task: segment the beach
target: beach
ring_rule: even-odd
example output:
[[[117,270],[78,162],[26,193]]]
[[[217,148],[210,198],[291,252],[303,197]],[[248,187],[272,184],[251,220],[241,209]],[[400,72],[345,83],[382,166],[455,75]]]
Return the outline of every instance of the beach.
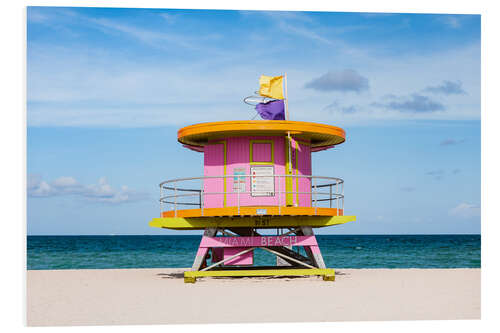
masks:
[[[91,269],[69,270],[27,270],[27,325],[32,326],[157,324],[210,323],[290,322],[368,321],[389,320],[433,320],[480,319],[480,284],[481,270],[477,268],[469,269],[337,269],[335,282],[323,281],[320,277],[240,278],[201,278],[194,284],[184,283],[182,272],[187,269],[157,268],[153,269]]]

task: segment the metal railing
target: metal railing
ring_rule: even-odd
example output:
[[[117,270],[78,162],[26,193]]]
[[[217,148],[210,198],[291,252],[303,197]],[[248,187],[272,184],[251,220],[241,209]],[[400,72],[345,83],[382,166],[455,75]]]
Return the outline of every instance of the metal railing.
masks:
[[[344,205],[344,182],[341,178],[306,175],[246,175],[239,175],[209,176],[172,179],[160,183],[160,217],[163,210],[163,204],[171,205],[176,217],[178,210],[194,206],[200,208],[202,217],[205,206],[205,197],[213,195],[222,195],[225,200],[236,197],[236,205],[227,205],[227,207],[236,207],[239,215],[240,207],[251,206],[259,206],[259,204],[241,205],[242,196],[249,195],[255,198],[275,197],[275,205],[266,204],[266,206],[277,206],[281,215],[281,207],[287,206],[287,194],[298,206],[299,196],[310,198],[310,205],[300,205],[300,207],[314,207],[316,215],[318,207],[337,208],[337,214],[343,215]],[[259,178],[273,178],[273,191],[252,190],[252,179]],[[225,191],[204,191],[207,181],[220,179],[219,184],[224,186]],[[297,191],[297,183],[299,179],[308,179],[307,189],[310,185],[310,191]],[[292,187],[296,191],[286,191],[286,180],[291,179],[295,183]],[[246,190],[247,186],[246,179],[250,179],[250,191]],[[228,182],[229,177],[233,179],[232,185],[229,189]],[[241,189],[241,184],[244,184],[244,190]],[[284,184],[285,190],[281,189]]]

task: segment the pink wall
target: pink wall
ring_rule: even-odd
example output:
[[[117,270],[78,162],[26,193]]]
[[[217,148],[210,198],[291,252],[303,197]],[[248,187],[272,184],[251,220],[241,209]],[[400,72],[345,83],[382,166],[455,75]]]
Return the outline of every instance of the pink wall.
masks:
[[[220,176],[224,174],[224,143],[219,143],[217,144],[209,144],[204,147],[204,176]],[[205,194],[204,199],[204,207],[219,208],[224,207],[224,194]],[[215,178],[211,179],[209,178],[204,180],[204,192],[224,192],[224,184],[223,179]]]
[[[284,151],[284,138],[276,136],[269,136],[265,137],[240,137],[228,138],[227,173],[232,175],[235,169],[245,168],[245,174],[250,174],[250,140],[272,140],[274,143],[274,174],[281,175],[285,172],[284,164],[285,160]],[[278,194],[268,197],[252,197],[250,193],[240,194],[240,206],[246,206],[265,205],[274,206],[278,205]],[[232,177],[228,179],[228,193],[227,206],[237,206],[237,191],[233,190],[234,178]],[[245,184],[245,191],[250,192],[251,180],[247,177]],[[262,152],[256,151],[253,157],[266,157]],[[275,191],[278,191],[278,180],[275,178]],[[281,185],[281,191],[285,190],[284,178]],[[282,194],[281,202],[282,206],[286,200]],[[264,145],[254,145],[254,148],[267,147]]]
[[[250,140],[272,140],[274,144],[274,175],[285,175],[285,138],[280,136],[247,137],[234,137],[225,139],[227,150],[227,158],[226,170],[227,176],[239,171],[250,175],[250,168],[255,164],[250,164]],[[214,145],[210,144],[204,147],[205,162],[204,175],[223,175],[224,170],[223,163],[223,144]],[[245,191],[249,193],[240,194],[240,206],[278,206],[278,192],[273,196],[258,196],[252,197],[250,193],[251,181],[247,176],[245,182]],[[297,175],[311,175],[311,154],[309,145],[299,144],[298,157],[298,166]],[[238,201],[237,192],[238,185],[233,177],[227,177],[226,182],[226,207],[237,206]],[[270,145],[257,143],[253,145],[254,153],[254,161],[264,161],[269,154]],[[204,201],[204,206],[208,208],[217,207],[223,207],[223,195],[211,195],[205,194]],[[224,187],[222,179],[205,180],[204,188],[205,192],[216,191],[222,191]],[[299,195],[299,206],[311,206],[311,201],[310,195]],[[310,191],[310,181],[306,179],[299,179],[299,191]],[[280,183],[281,191],[285,192],[285,178],[281,178]],[[282,192],[279,202],[283,206],[287,200]],[[278,179],[275,178],[275,191],[278,191]],[[294,178],[293,185],[294,191],[296,191],[296,181]],[[294,174],[296,164],[293,160]],[[296,203],[296,194],[293,199]],[[216,140],[219,142],[224,140]]]

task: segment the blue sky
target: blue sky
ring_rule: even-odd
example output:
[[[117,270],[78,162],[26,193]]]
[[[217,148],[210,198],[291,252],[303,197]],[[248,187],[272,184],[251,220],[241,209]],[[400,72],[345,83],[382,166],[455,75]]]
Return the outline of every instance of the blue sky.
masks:
[[[348,141],[332,150],[316,153],[313,157],[313,174],[341,177],[345,180],[346,214],[358,216],[357,222],[320,231],[339,234],[386,233],[480,233],[480,15],[382,14],[358,13],[171,10],[29,7],[27,17],[27,112],[28,234],[164,234],[177,232],[148,228],[148,221],[159,214],[158,183],[164,179],[202,175],[202,156],[181,147],[176,141],[177,128],[197,122],[251,119],[256,113],[241,100],[257,89],[260,74],[277,75],[287,71],[289,106],[292,120],[314,121],[344,127]]]

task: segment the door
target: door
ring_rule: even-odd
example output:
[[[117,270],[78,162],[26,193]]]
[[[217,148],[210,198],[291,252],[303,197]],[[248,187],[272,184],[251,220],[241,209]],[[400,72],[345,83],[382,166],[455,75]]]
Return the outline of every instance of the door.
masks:
[[[311,157],[310,144],[303,142],[295,141],[294,168],[294,175],[311,175]],[[304,177],[296,177],[294,187],[298,189],[297,191],[298,193],[295,197],[296,202],[298,202],[298,206],[303,207],[311,207],[311,179]]]
[[[293,177],[294,175],[303,176],[311,176],[311,152],[309,143],[297,141],[292,139],[290,148],[287,148],[286,155],[286,174],[293,176],[286,179],[286,189],[287,193],[286,198],[286,202],[287,206],[310,207],[311,205],[311,179],[304,177]]]

